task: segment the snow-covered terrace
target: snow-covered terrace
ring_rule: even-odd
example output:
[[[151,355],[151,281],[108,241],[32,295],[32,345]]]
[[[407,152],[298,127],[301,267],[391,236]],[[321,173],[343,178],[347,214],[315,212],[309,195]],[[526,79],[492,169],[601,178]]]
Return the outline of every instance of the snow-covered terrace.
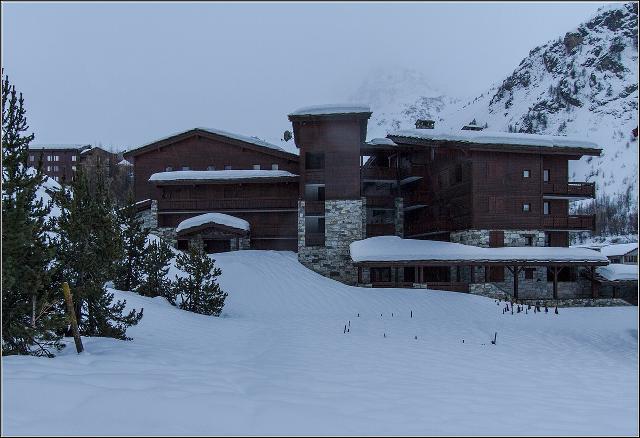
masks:
[[[452,265],[530,265],[551,264],[566,265],[570,264],[585,265],[605,265],[609,263],[607,258],[596,251],[583,248],[543,247],[514,247],[486,248],[448,242],[424,240],[406,239],[395,236],[377,236],[354,242],[350,246],[351,259],[357,264],[400,264],[413,265],[417,264]]]
[[[616,264],[610,264],[610,265],[596,268],[596,272],[599,276],[608,281],[638,281],[638,265]]]
[[[258,183],[276,181],[295,181],[299,176],[283,170],[229,170],[207,171],[176,171],[153,173],[148,180],[157,184],[179,184],[185,182],[219,183],[232,182],[251,182]]]
[[[250,230],[250,225],[247,221],[237,217],[226,214],[213,212],[199,215],[185,220],[179,223],[176,229],[176,234],[183,234],[197,231],[197,230],[211,226],[221,226],[236,232],[245,233]]]
[[[446,142],[465,143],[471,145],[484,145],[519,148],[526,147],[533,147],[551,149],[574,149],[582,154],[599,155],[600,151],[599,145],[586,139],[572,137],[534,134],[497,132],[487,131],[428,129],[407,129],[389,132],[388,137],[397,143]]]

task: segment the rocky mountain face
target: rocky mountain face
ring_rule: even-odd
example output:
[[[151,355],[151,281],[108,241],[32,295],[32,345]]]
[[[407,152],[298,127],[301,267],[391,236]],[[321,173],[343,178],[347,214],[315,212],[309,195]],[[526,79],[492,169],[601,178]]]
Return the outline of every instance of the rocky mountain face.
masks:
[[[599,193],[613,194],[630,191],[637,198],[638,180],[638,144],[637,140],[638,82],[637,70],[638,54],[638,3],[627,3],[603,7],[590,19],[565,35],[531,50],[510,76],[488,89],[485,93],[444,116],[446,126],[456,127],[475,118],[479,124],[486,123],[491,130],[574,136],[596,141],[603,149],[602,157],[583,159],[571,165],[570,173],[573,181],[596,181]]]
[[[370,103],[374,113],[369,125],[369,137],[384,136],[387,131],[400,128],[413,128],[416,118],[436,119],[436,127],[458,129],[473,120],[490,130],[574,136],[597,142],[603,149],[603,156],[586,158],[570,164],[570,178],[574,181],[596,181],[598,193],[613,195],[622,193],[633,200],[637,200],[638,182],[638,143],[637,138],[638,78],[636,65],[638,61],[638,3],[609,5],[599,9],[589,20],[562,36],[533,49],[507,78],[489,87],[485,92],[466,103],[431,88],[427,80],[418,73],[405,71],[372,75],[353,96],[352,100]]]

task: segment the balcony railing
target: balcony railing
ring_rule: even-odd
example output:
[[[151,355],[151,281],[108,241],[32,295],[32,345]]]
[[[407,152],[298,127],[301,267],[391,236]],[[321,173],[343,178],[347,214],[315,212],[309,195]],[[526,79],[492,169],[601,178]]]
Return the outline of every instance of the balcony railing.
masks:
[[[158,207],[160,211],[165,210],[252,210],[275,209],[297,209],[297,199],[266,198],[260,199],[210,199],[188,200],[172,200],[162,199],[158,201]]]
[[[305,246],[324,246],[325,242],[325,234],[323,233],[311,233],[307,232],[306,234],[305,232]]]
[[[375,180],[396,181],[398,176],[397,168],[381,167],[376,167],[373,166],[369,167],[364,167],[362,170],[362,180]]]
[[[366,207],[389,208],[395,208],[395,198],[392,196],[366,196]]]
[[[595,183],[591,182],[574,182],[562,183],[544,182],[543,191],[545,195],[549,195],[573,197],[595,198]]]
[[[573,215],[564,217],[552,216],[543,216],[543,227],[546,228],[568,230],[586,230],[595,231],[595,215]]]
[[[367,224],[366,227],[367,237],[370,237],[386,235],[395,235],[395,224]]]
[[[325,201],[305,201],[305,215],[312,215],[321,216],[325,214]]]
[[[409,237],[415,235],[440,232],[453,231],[468,228],[471,226],[471,216],[462,216],[449,219],[438,219],[415,222],[410,222],[405,225],[405,237]]]

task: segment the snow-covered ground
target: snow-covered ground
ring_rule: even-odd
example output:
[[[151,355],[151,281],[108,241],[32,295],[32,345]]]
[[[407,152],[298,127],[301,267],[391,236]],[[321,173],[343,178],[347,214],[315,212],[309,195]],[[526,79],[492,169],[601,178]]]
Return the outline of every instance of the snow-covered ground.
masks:
[[[560,309],[559,313],[502,314],[502,306],[490,299],[459,293],[422,290],[369,289],[349,287],[317,275],[301,266],[292,252],[242,251],[215,255],[223,271],[221,284],[229,294],[222,318],[192,314],[170,306],[165,300],[145,298],[129,292],[118,292],[132,307],[144,307],[144,319],[129,331],[133,342],[84,338],[86,352],[76,356],[72,343],[56,358],[3,357],[3,435],[156,434],[166,435],[339,434],[381,435],[388,434],[555,434],[638,434],[638,368],[637,307]],[[497,331],[497,346],[489,343]],[[342,333],[350,320],[350,333]]]

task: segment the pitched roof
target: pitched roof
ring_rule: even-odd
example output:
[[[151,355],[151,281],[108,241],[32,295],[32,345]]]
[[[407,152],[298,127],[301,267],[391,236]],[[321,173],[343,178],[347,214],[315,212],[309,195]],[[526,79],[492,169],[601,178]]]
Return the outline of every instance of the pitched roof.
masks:
[[[604,246],[600,249],[601,253],[606,256],[622,256],[634,250],[638,250],[638,242],[633,242],[635,243],[615,244]]]
[[[30,144],[29,147],[30,150],[81,150],[87,148],[91,148],[91,145],[87,144]]]
[[[124,157],[135,156],[154,150],[158,147],[166,146],[184,137],[189,137],[195,135],[202,135],[231,140],[237,144],[241,143],[256,150],[267,153],[295,160],[299,159],[298,155],[289,152],[278,146],[254,136],[247,136],[213,128],[198,127],[194,129],[178,132],[130,150],[124,153]]]

